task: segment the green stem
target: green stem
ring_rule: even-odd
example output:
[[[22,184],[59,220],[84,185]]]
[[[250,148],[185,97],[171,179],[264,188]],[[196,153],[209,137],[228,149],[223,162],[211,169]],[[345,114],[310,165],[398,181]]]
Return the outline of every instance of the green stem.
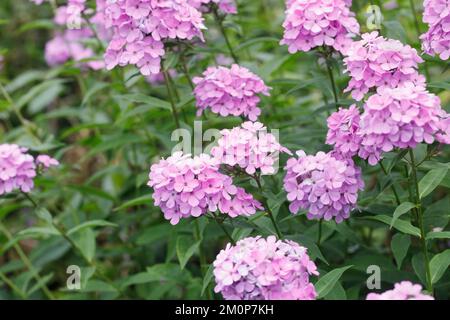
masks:
[[[232,245],[236,245],[236,242],[231,235],[226,229],[222,222],[218,217],[214,215],[214,219],[222,230],[232,244]]]
[[[233,49],[230,41],[226,33],[226,32],[225,28],[223,24],[223,17],[222,17],[219,15],[218,10],[216,6],[214,6],[213,11],[214,16],[216,20],[218,23],[218,25],[223,36],[229,51],[233,59],[236,64],[239,64],[239,60]]]
[[[194,90],[194,84],[190,76],[188,67],[185,59],[184,52],[182,52],[180,56],[181,65],[183,69],[184,74],[192,90]]]
[[[117,286],[105,275],[103,273],[95,263],[86,257],[82,250],[78,246],[70,237],[66,232],[63,226],[58,225],[52,218],[52,225],[60,234],[70,245],[82,258],[89,266],[94,268],[96,275],[101,279],[109,284],[117,290],[121,294],[123,294],[122,290]],[[37,203],[29,194],[22,192],[23,195],[32,203],[35,208],[38,208],[39,206]]]
[[[396,201],[397,205],[400,205],[401,203],[398,193],[393,183],[391,186],[391,188],[394,194]],[[388,173],[381,160],[379,163],[382,170],[387,177],[388,175]]]
[[[338,103],[338,99],[337,88],[332,70],[332,68],[328,57],[326,57],[326,62],[328,74],[331,84],[333,93],[336,111],[340,110],[339,109]]]
[[[53,300],[54,298],[53,294],[51,292],[48,288],[43,280],[40,276],[38,272],[20,246],[16,243],[14,243],[13,246],[22,261],[27,268],[31,273],[37,282],[41,287],[44,293],[47,297],[48,299]],[[0,222],[0,231],[5,234],[6,238],[7,236],[8,241],[12,241],[13,240],[13,236],[11,234],[3,224],[4,223]]]
[[[323,220],[321,219],[319,220],[318,231],[318,237],[317,244],[319,247],[321,243],[322,233],[322,228]]]
[[[433,295],[433,287],[431,277],[430,265],[430,261],[427,248],[426,237],[423,218],[423,214],[420,196],[419,189],[417,174],[417,168],[415,162],[414,151],[410,148],[409,153],[411,160],[411,175],[415,191],[415,198],[416,206],[415,210],[417,215],[417,223],[421,233],[420,240],[425,260],[426,279],[427,285],[427,290]]]
[[[162,68],[162,70],[164,77],[166,87],[169,98],[170,104],[172,109],[172,113],[176,126],[179,130],[180,127],[180,124],[178,116],[176,109],[176,107],[173,96],[172,95],[170,82],[168,72]]]
[[[18,287],[10,280],[9,280],[7,276],[0,271],[0,279],[5,283],[14,291],[23,299],[27,299],[27,295]]]
[[[277,224],[274,216],[264,196],[263,198],[263,205],[275,229],[277,235],[279,239],[283,239],[283,235],[280,230]],[[255,176],[252,176],[256,182],[261,192],[263,192],[263,189],[260,180],[259,175],[258,177],[255,173]]]
[[[204,268],[205,268],[207,264],[206,262],[206,258],[203,251],[202,244],[201,242],[198,248],[199,248],[200,267],[201,275],[202,273],[202,278],[205,278],[206,273]],[[195,218],[194,225],[194,237],[196,241],[200,242],[202,241],[202,237],[200,231],[199,220]],[[211,294],[209,290],[206,290],[207,298],[209,300],[211,300]]]

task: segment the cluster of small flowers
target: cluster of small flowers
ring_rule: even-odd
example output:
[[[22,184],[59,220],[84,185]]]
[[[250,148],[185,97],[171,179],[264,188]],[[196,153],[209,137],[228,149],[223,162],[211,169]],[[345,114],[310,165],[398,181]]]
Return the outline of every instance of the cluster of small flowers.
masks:
[[[362,40],[353,42],[348,51],[344,62],[347,71],[351,77],[349,84],[345,91],[346,92],[352,91],[352,97],[358,101],[362,99],[367,92],[372,88],[390,87],[394,88],[406,82],[412,82],[416,85],[420,86],[424,86],[425,78],[418,73],[418,64],[423,61],[415,49],[408,45],[403,45],[400,41],[392,39],[386,39],[382,36],[378,36],[378,32],[367,33],[362,35]]]
[[[124,66],[130,64],[136,65],[144,76],[160,72],[161,58],[165,55],[164,40],[190,40],[197,36],[203,41],[202,29],[205,29],[201,12],[192,6],[188,0],[118,0],[113,2],[108,2],[105,9],[105,26],[113,30],[114,35],[107,48],[105,55],[106,68],[110,70],[117,66]]]
[[[215,292],[220,292],[225,300],[314,300],[317,296],[314,286],[310,281],[310,275],[319,275],[316,266],[307,254],[307,249],[290,240],[283,241],[277,240],[274,236],[270,236],[266,239],[259,237],[251,237],[240,240],[234,247],[230,244],[218,254],[213,264],[216,284]]]
[[[382,88],[379,92],[369,97],[364,107],[364,112],[361,117],[359,134],[362,138],[361,145],[358,155],[364,159],[368,159],[369,164],[374,165],[378,163],[381,157],[383,152],[388,152],[396,148],[404,149],[409,148],[415,148],[418,144],[423,142],[429,144],[433,143],[441,125],[440,121],[445,116],[445,112],[441,109],[440,100],[437,96],[428,92],[423,88],[411,85],[406,85],[394,89],[386,88]]]
[[[351,0],[287,0],[286,4],[287,8],[285,13],[286,17],[283,24],[284,30],[283,40],[279,43],[287,45],[290,53],[294,53],[298,51],[309,51],[315,47],[324,45],[331,46],[336,50],[345,54],[352,41],[351,37],[359,33],[359,24],[355,18],[355,14],[350,10]]]
[[[160,207],[164,214],[165,218],[173,224],[177,224],[181,218],[198,217],[208,212],[214,212],[218,211],[231,217],[235,217],[240,215],[249,216],[255,213],[257,209],[262,209],[262,205],[243,189],[235,186],[230,177],[219,172],[219,164],[216,160],[205,154],[193,157],[185,155],[181,152],[176,152],[170,157],[151,166],[148,185],[154,189],[153,197],[155,204]]]
[[[284,188],[288,194],[287,197],[291,203],[289,207],[290,211],[295,214],[301,209],[307,210],[307,219],[324,219],[328,221],[332,219],[339,223],[345,219],[349,218],[351,212],[356,206],[358,195],[358,191],[363,189],[364,185],[360,168],[356,166],[350,158],[341,158],[339,154],[319,152],[315,155],[306,155],[304,151],[297,151],[298,158],[293,157],[288,160],[286,167],[286,175],[284,179]]]
[[[227,14],[237,14],[237,9],[236,4],[234,0],[189,0],[190,4],[196,8],[200,10],[203,10],[206,5],[213,4],[217,5],[218,8],[222,13]]]
[[[409,281],[403,281],[394,285],[394,289],[390,290],[384,292],[379,294],[375,293],[369,293],[366,300],[435,300],[432,296],[422,293],[422,286],[418,284],[414,284]]]
[[[226,116],[230,115],[237,116],[243,116],[255,122],[262,111],[257,106],[260,101],[258,94],[269,95],[269,89],[259,77],[247,69],[236,64],[233,64],[230,69],[222,66],[216,67],[210,67],[203,73],[203,77],[196,77],[192,80],[196,86],[194,92],[197,108],[199,109],[197,115],[201,115],[206,108],[211,108],[211,111],[222,116]]]
[[[438,55],[443,60],[449,59],[450,55],[450,4],[448,0],[424,0],[424,10],[423,21],[429,25],[429,30],[421,36],[422,44],[422,48],[428,55]]]
[[[58,161],[46,155],[41,155],[34,159],[33,156],[27,153],[27,149],[14,144],[0,144],[0,195],[17,190],[24,192],[30,192],[34,186],[33,178],[37,175],[38,168],[46,169],[50,167],[59,165]]]
[[[45,58],[48,65],[53,66],[60,65],[70,60],[77,62],[83,67],[87,67],[96,70],[104,68],[104,61],[93,59],[96,55],[95,51],[84,44],[95,36],[93,31],[90,27],[86,26],[86,22],[83,18],[83,13],[86,12],[85,4],[85,0],[69,0],[66,6],[60,6],[57,10],[54,20],[56,24],[62,28],[62,31],[56,33],[54,38],[47,42],[45,49]],[[106,37],[105,32],[101,31],[102,22],[98,13],[89,20],[91,24],[97,26],[100,31],[97,35]],[[106,0],[97,0],[97,7],[102,8]]]
[[[439,98],[422,87],[414,86],[411,82],[395,88],[381,87],[377,93],[369,97],[364,107],[364,111],[361,116],[357,107],[353,105],[348,109],[341,108],[338,112],[333,113],[328,119],[328,133],[326,143],[334,146],[334,151],[348,158],[357,155],[363,159],[368,160],[369,164],[375,165],[381,160],[383,152],[389,152],[396,148],[404,149],[409,148],[414,148],[420,143],[432,143],[436,140],[441,143],[450,144],[450,117],[441,107]]]
[[[240,127],[236,127],[232,129],[225,129],[221,131],[221,137],[218,141],[218,145],[211,150],[211,155],[216,158],[219,162],[233,167],[237,165],[251,175],[260,170],[263,175],[275,174],[274,165],[278,158],[280,152],[291,154],[290,151],[279,144],[276,137],[272,134],[267,132],[267,128],[261,123],[248,121],[243,123]]]
[[[338,112],[334,112],[327,120],[328,130],[326,141],[326,144],[333,145],[336,152],[347,158],[352,157],[359,152],[362,139],[358,134],[360,127],[360,112],[356,105],[352,105],[349,109],[340,108]]]

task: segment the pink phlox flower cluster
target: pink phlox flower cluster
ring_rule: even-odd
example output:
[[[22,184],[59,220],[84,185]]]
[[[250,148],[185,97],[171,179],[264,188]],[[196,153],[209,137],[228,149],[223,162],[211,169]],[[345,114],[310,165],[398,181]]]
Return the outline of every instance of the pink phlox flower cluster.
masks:
[[[69,0],[66,6],[62,6],[58,8],[54,19],[55,23],[60,26],[62,30],[57,32],[53,39],[47,42],[45,49],[45,58],[48,65],[55,66],[63,64],[70,60],[77,62],[82,67],[86,67],[95,70],[103,69],[105,65],[103,61],[95,59],[96,54],[94,50],[85,44],[91,40],[94,39],[95,35],[92,29],[87,24],[83,15],[87,10],[85,7],[85,0]],[[97,28],[98,36],[105,40],[109,36],[102,26],[104,23],[100,10],[95,15],[89,19],[91,24]],[[102,8],[106,0],[97,0],[97,4],[98,8]]]
[[[188,0],[118,0],[114,2],[108,2],[105,11],[105,25],[113,30],[114,35],[108,46],[105,55],[105,60],[108,71],[116,66],[136,65],[144,76],[160,72],[161,58],[165,55],[164,40],[192,40],[195,36],[203,40],[202,29],[205,29],[201,12],[189,4]]]
[[[446,113],[446,115],[442,117],[438,124],[438,131],[435,137],[437,141],[443,144],[450,144],[450,115]]]
[[[214,292],[220,292],[225,300],[315,300],[317,295],[314,285],[310,282],[309,275],[319,275],[316,266],[307,253],[307,249],[292,241],[287,240],[283,241],[271,236],[265,239],[258,236],[240,239],[235,246],[228,244],[217,256],[213,264],[216,284]]]
[[[236,0],[190,0],[189,3],[196,8],[200,10],[203,10],[205,6],[209,5],[210,4],[215,4],[222,13],[227,14],[237,14],[237,7],[235,1]]]
[[[358,134],[362,137],[361,146],[358,155],[364,159],[368,159],[369,164],[374,165],[380,161],[383,152],[389,152],[396,148],[404,149],[409,148],[414,148],[420,143],[425,143],[430,144],[434,142],[435,136],[443,125],[440,121],[447,115],[441,107],[440,98],[426,91],[424,88],[414,86],[410,84],[393,89],[389,88],[384,88],[377,93],[369,97],[364,107],[364,111],[361,117],[360,128]]]
[[[352,41],[352,37],[359,33],[360,28],[354,14],[350,9],[351,1],[339,0],[288,0],[286,3],[285,20],[283,24],[284,30],[283,38],[280,43],[288,46],[289,53],[294,53],[299,51],[303,51],[307,52],[316,47],[324,45],[331,46],[336,50],[345,54]]]
[[[338,112],[334,112],[327,120],[328,130],[326,141],[327,144],[334,146],[334,150],[338,153],[346,157],[352,157],[358,153],[362,139],[358,134],[360,126],[360,113],[358,107],[355,105],[351,105],[348,109],[340,108]]]
[[[422,286],[418,284],[414,284],[409,281],[403,281],[394,285],[394,289],[390,290],[384,292],[379,294],[375,293],[368,293],[366,300],[435,300],[432,296],[422,293]]]
[[[37,166],[42,165],[43,169],[46,169],[52,166],[56,166],[60,163],[51,157],[44,155],[39,156],[35,161],[32,155],[27,153],[28,149],[19,146],[15,144],[0,144],[0,195],[18,190],[28,193],[33,189],[34,185],[33,179],[37,176]]]
[[[181,218],[198,217],[207,213],[218,211],[231,217],[244,216],[249,216],[256,213],[257,209],[262,209],[262,205],[243,189],[234,185],[231,178],[219,171],[220,164],[214,159],[204,154],[197,156],[185,155],[181,152],[176,152],[171,156],[151,166],[148,185],[154,189],[153,197],[156,206],[160,207],[165,217],[172,224],[177,224]]]
[[[267,132],[267,128],[261,123],[248,121],[243,123],[240,127],[236,127],[232,129],[225,129],[221,131],[221,136],[218,141],[218,145],[211,150],[211,155],[221,163],[234,167],[237,166],[245,170],[248,174],[253,175],[258,170],[264,175],[274,174],[276,169],[275,165],[281,152],[285,153],[292,154],[288,149],[279,144],[275,135]]]
[[[201,115],[205,109],[210,108],[212,112],[224,116],[232,115],[245,117],[255,122],[262,111],[257,106],[260,101],[259,93],[268,96],[270,88],[265,85],[262,79],[247,69],[236,64],[233,64],[230,69],[222,66],[216,67],[210,67],[203,73],[202,77],[195,77],[193,80],[195,87],[194,93],[198,110],[197,115]]]
[[[447,0],[424,0],[424,10],[423,21],[428,24],[429,28],[427,32],[421,36],[422,44],[422,48],[428,55],[438,55],[443,60],[447,60],[450,56],[450,2]]]
[[[378,32],[367,33],[362,35],[362,40],[353,42],[347,53],[347,57],[343,60],[346,67],[346,72],[350,75],[351,79],[345,92],[352,91],[352,97],[357,100],[362,100],[364,96],[372,88],[389,87],[394,88],[405,82],[412,82],[419,86],[424,86],[425,78],[418,73],[418,63],[424,62],[415,49],[408,45],[403,45],[400,41],[392,39],[386,39],[381,36],[378,36]]]
[[[351,159],[346,159],[332,153],[319,152],[315,155],[306,155],[304,151],[297,151],[298,158],[293,157],[288,160],[286,167],[286,175],[284,179],[284,188],[287,193],[287,197],[290,202],[289,210],[295,215],[300,209],[307,210],[307,219],[319,219],[330,220],[334,219],[338,224],[349,217],[351,212],[356,206],[358,195],[358,191],[363,189],[364,185],[361,173],[361,169],[355,165]]]

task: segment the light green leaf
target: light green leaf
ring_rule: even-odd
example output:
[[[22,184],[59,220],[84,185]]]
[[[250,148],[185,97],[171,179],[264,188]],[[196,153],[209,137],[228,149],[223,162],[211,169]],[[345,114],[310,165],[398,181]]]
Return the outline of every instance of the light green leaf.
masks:
[[[117,227],[117,224],[112,223],[104,220],[91,220],[80,224],[70,229],[66,234],[71,235],[87,228],[102,227]]]
[[[397,268],[400,270],[403,261],[406,256],[411,243],[410,236],[408,235],[398,233],[393,236],[391,243],[391,249],[392,251],[397,264]]]
[[[408,221],[402,220],[398,220],[394,223],[393,227],[398,230],[404,233],[412,235],[420,238],[421,236],[420,230],[416,227],[412,226],[410,222]],[[390,225],[392,218],[386,215],[378,215],[376,216],[370,216],[362,217],[363,219],[367,219],[379,221],[384,223],[388,225]]]
[[[185,236],[180,236],[177,240],[176,248],[177,256],[178,257],[181,269],[185,269],[184,268],[188,261],[195,253],[198,249],[202,241],[198,241],[193,244],[189,246],[190,242],[190,238]]]
[[[447,173],[448,169],[449,168],[437,168],[430,171],[420,180],[419,185],[419,194],[421,199],[425,197],[433,191],[441,182],[445,177]]]
[[[210,265],[203,279],[202,289],[201,294],[201,296],[203,296],[208,286],[212,279],[213,275],[213,264],[210,264]]]
[[[133,207],[146,204],[148,205],[153,203],[153,199],[151,193],[150,195],[146,195],[124,202],[123,204],[118,207],[114,209],[114,211],[118,211],[129,208],[129,207]]]
[[[434,256],[431,260],[430,263],[431,280],[433,284],[437,283],[444,274],[448,269],[450,265],[450,249],[448,249],[443,252]]]
[[[391,230],[393,226],[399,217],[406,213],[410,211],[411,209],[416,207],[416,205],[410,202],[404,202],[399,205],[394,212],[392,220],[390,224],[390,226]]]
[[[320,278],[317,282],[315,286],[317,292],[318,298],[319,299],[325,297],[335,286],[345,271],[351,268],[353,266],[352,265],[344,267],[335,269],[329,272]]]
[[[444,231],[440,232],[430,232],[426,235],[426,239],[428,240],[437,239],[450,239],[450,231]]]

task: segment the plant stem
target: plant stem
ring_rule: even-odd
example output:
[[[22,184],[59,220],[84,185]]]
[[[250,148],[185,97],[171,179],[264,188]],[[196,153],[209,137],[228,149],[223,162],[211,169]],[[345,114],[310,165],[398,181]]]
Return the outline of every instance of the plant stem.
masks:
[[[10,280],[8,278],[4,273],[0,271],[0,279],[5,283],[14,291],[23,299],[27,299],[27,295],[18,287]]]
[[[420,240],[425,260],[426,279],[427,285],[427,290],[433,295],[433,287],[431,279],[430,262],[425,235],[425,231],[423,218],[423,214],[419,190],[419,186],[417,176],[417,168],[415,162],[414,151],[410,148],[409,153],[411,160],[411,178],[412,176],[415,192],[415,197],[416,207],[415,209],[417,217],[417,223],[421,233]]]
[[[182,52],[180,56],[181,65],[186,78],[187,79],[190,86],[193,91],[195,87],[189,73],[189,69],[188,69],[184,54],[184,52]]]
[[[217,216],[213,214],[214,215],[214,219],[222,230],[223,230],[224,234],[225,234],[232,244],[232,245],[236,245],[236,242],[231,235],[226,229],[222,222]]]
[[[319,220],[318,231],[318,237],[317,244],[319,247],[321,243],[322,233],[322,226],[323,220],[321,219]]]
[[[200,243],[198,248],[200,261],[200,269],[202,276],[203,279],[206,276],[204,268],[206,265],[206,259],[203,251],[202,244],[202,236],[200,232],[199,220],[195,218],[194,225],[194,238]],[[209,300],[212,298],[209,290],[206,290],[207,298]]]
[[[280,230],[277,224],[274,216],[264,196],[263,197],[263,205],[265,209],[268,214],[271,221],[275,229],[277,235],[279,239],[283,239],[283,235]],[[256,182],[261,192],[263,192],[263,189],[260,180],[259,175],[258,177],[255,173],[255,176],[252,176]]]
[[[31,273],[35,279],[41,286],[42,289],[44,293],[47,297],[48,299],[53,300],[54,298],[53,294],[51,292],[48,288],[43,280],[40,276],[38,272],[20,246],[16,243],[14,243],[13,246],[22,261]],[[0,222],[0,231],[5,234],[6,238],[7,236],[8,241],[12,241],[13,237],[11,234],[3,224],[4,223]]]
[[[391,186],[391,188],[394,194],[396,201],[397,205],[400,205],[401,203],[399,196],[395,187],[393,183]],[[379,163],[382,170],[387,177],[388,175],[388,173],[382,162],[382,160],[381,159]]]
[[[215,18],[218,23],[218,25],[223,36],[229,51],[233,59],[236,64],[239,64],[239,61],[232,47],[229,39],[226,33],[225,26],[224,28],[223,21],[223,17],[221,17],[216,6],[214,6],[213,11],[214,16]]]
[[[336,111],[340,110],[339,109],[338,102],[338,97],[336,85],[330,62],[328,57],[325,58],[327,67],[328,75],[329,76],[332,88],[334,99]]]
[[[117,286],[105,275],[103,273],[95,263],[86,257],[82,251],[74,241],[69,236],[64,229],[64,227],[59,225],[52,219],[52,225],[60,234],[70,245],[82,258],[89,266],[94,268],[96,273],[99,278],[108,283],[113,287],[121,294],[123,294],[122,290]],[[39,206],[35,200],[28,194],[24,192],[21,193],[32,203],[35,208],[38,208]]]
[[[162,70],[164,77],[165,83],[171,106],[172,110],[172,114],[177,128],[179,129],[180,128],[180,124],[178,116],[176,109],[176,107],[173,96],[172,96],[170,80],[169,81],[169,76],[166,70],[165,71],[163,67]]]

